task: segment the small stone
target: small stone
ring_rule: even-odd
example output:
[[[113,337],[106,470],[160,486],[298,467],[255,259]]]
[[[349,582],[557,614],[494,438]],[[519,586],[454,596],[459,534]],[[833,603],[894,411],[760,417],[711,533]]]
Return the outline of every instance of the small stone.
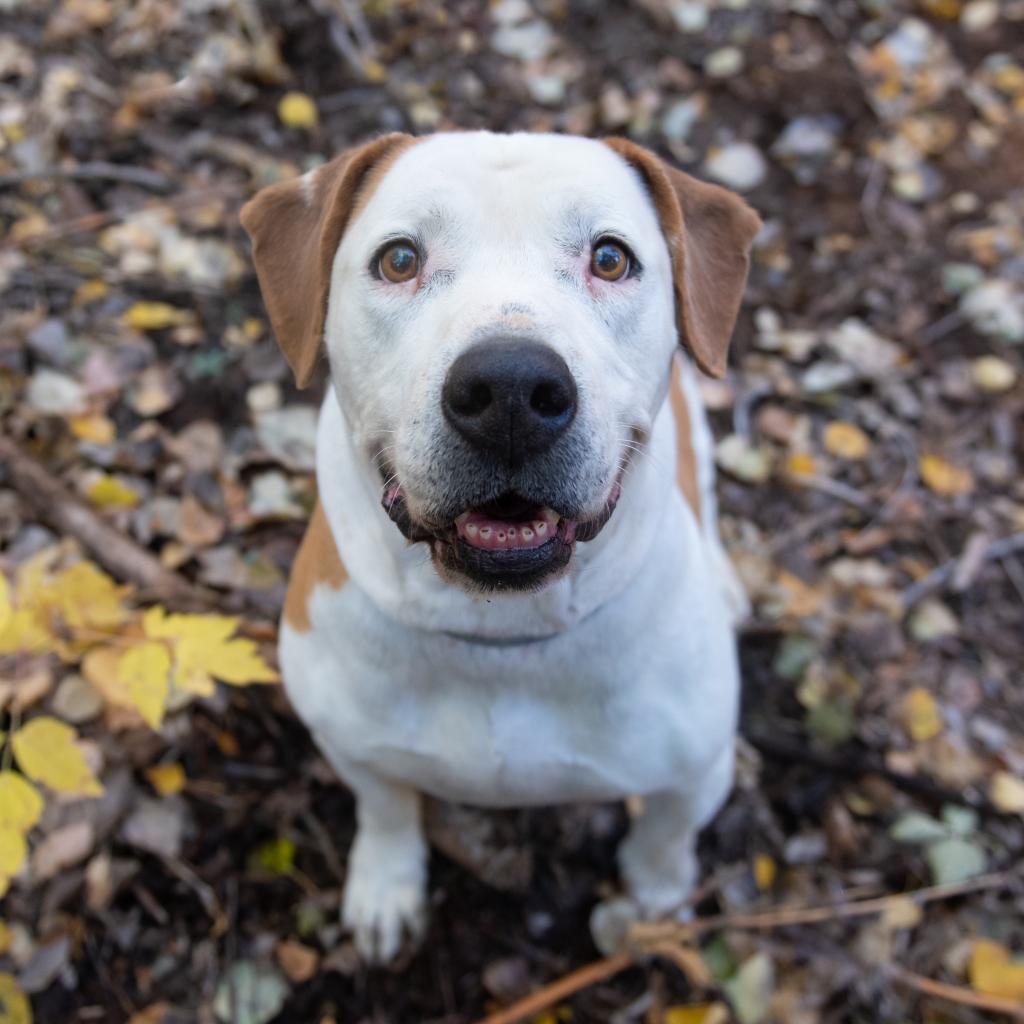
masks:
[[[727,46],[712,51],[706,58],[704,62],[704,71],[707,76],[713,78],[724,78],[731,77],[739,73],[744,67],[744,53],[736,46]]]
[[[81,385],[71,377],[45,368],[40,368],[33,376],[28,386],[26,395],[28,403],[35,411],[48,415],[65,415],[85,412],[85,398]]]
[[[557,74],[549,74],[528,75],[526,79],[527,88],[533,100],[538,103],[547,106],[560,106],[565,100],[567,89],[565,80]]]
[[[783,159],[807,159],[820,158],[828,155],[835,149],[841,120],[834,115],[809,115],[799,117],[790,122],[771,148],[773,154]]]
[[[722,439],[716,447],[716,461],[721,468],[745,483],[761,483],[768,479],[772,470],[772,459],[770,449],[753,446],[745,436],[733,434]]]
[[[944,291],[951,295],[960,295],[978,286],[984,279],[984,273],[980,267],[969,263],[953,262],[942,265],[942,286]]]
[[[994,0],[975,0],[966,5],[960,15],[959,24],[964,31],[970,33],[982,32],[993,26],[999,18],[1000,11],[998,2]]]
[[[662,131],[668,141],[673,142],[682,142],[686,140],[694,125],[702,115],[706,107],[706,102],[703,96],[692,96],[671,105],[662,117],[661,124]]]
[[[960,303],[960,310],[980,333],[1012,343],[1024,342],[1024,298],[1009,280],[996,278],[985,282],[964,295]]]
[[[692,0],[680,0],[672,4],[669,11],[679,31],[686,33],[697,33],[702,32],[706,29],[709,22],[709,11],[706,4]]]
[[[1017,380],[1017,370],[1008,362],[998,357],[989,355],[978,358],[972,364],[972,375],[977,388],[987,392],[1001,392],[1006,391],[1013,387]]]
[[[73,724],[80,724],[96,718],[103,709],[103,698],[88,680],[78,674],[68,676],[60,683],[53,697],[52,708],[61,718]]]
[[[735,142],[712,150],[704,165],[706,172],[715,180],[738,191],[748,191],[755,188],[763,182],[767,173],[767,164],[763,155],[757,147],[747,142]]]
[[[550,54],[556,43],[556,38],[549,25],[544,20],[534,19],[521,24],[502,24],[491,36],[491,46],[496,52],[504,56],[522,61],[542,60]]]
[[[51,318],[43,321],[27,334],[26,341],[33,354],[54,366],[65,367],[70,363],[73,354],[66,327],[59,319]]]
[[[920,643],[957,635],[959,631],[959,623],[950,608],[938,599],[931,599],[926,601],[915,611],[910,620],[908,628],[911,636]]]

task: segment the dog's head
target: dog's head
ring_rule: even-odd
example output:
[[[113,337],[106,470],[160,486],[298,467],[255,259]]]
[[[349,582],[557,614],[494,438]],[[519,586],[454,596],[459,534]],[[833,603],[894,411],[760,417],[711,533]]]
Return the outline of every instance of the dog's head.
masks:
[[[332,381],[357,447],[379,472],[383,507],[407,539],[426,542],[441,575],[470,588],[524,590],[546,583],[569,565],[575,544],[593,539],[615,511],[625,466],[636,449],[643,449],[666,390],[670,357],[678,338],[705,372],[722,374],[759,218],[739,197],[670,168],[650,152],[624,139],[599,141],[548,135],[498,135],[480,132],[438,135],[420,140],[394,133],[349,151],[313,172],[263,190],[241,212],[275,334],[301,386],[308,382],[325,348]]]

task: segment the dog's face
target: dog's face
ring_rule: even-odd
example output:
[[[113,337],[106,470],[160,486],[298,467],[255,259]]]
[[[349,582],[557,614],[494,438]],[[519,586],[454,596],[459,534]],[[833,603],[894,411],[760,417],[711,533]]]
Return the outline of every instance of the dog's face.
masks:
[[[335,389],[358,448],[379,472],[383,507],[407,539],[426,542],[442,576],[470,588],[521,590],[540,586],[568,567],[576,544],[594,538],[614,512],[630,457],[643,448],[664,395],[678,322],[697,361],[711,372],[721,372],[758,218],[733,195],[668,169],[646,151],[623,141],[602,142],[559,136],[467,133],[415,140],[394,135],[360,148],[300,180],[265,190],[243,211],[265,297],[280,341],[302,383],[315,363],[322,333]]]

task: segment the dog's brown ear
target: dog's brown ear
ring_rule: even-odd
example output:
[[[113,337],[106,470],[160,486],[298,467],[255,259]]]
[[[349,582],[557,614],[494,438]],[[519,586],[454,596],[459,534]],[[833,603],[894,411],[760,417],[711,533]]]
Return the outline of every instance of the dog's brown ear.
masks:
[[[255,195],[240,211],[241,224],[251,238],[253,258],[263,298],[278,342],[292,370],[299,388],[309,384],[321,348],[333,260],[346,226],[358,202],[365,199],[375,176],[415,140],[409,135],[393,133],[348,150],[306,176],[271,185]]]
[[[613,138],[603,140],[639,172],[652,197],[671,254],[679,338],[703,372],[719,378],[725,373],[728,348],[747,277],[750,245],[761,227],[760,217],[737,195],[721,187],[705,183],[668,165],[653,153],[627,139]]]

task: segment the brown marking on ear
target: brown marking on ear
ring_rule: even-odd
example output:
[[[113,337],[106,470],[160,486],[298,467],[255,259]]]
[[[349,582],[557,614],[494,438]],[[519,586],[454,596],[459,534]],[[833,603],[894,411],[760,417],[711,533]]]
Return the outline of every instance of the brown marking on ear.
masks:
[[[686,501],[692,508],[698,523],[701,521],[700,493],[697,469],[697,461],[692,439],[692,423],[682,381],[682,368],[674,359],[670,383],[669,398],[676,425],[677,454],[676,459],[676,473],[677,483]]]
[[[341,588],[349,577],[338,551],[320,501],[315,507],[308,526],[293,563],[283,611],[284,619],[292,629],[300,633],[308,633],[312,627],[309,612],[309,601],[316,586],[322,584],[336,590]]]
[[[360,212],[391,163],[416,140],[407,134],[393,133],[348,150],[310,174],[269,186],[256,194],[241,210],[240,221],[252,240],[252,254],[263,297],[278,342],[289,363],[299,388],[309,383],[321,348],[333,260],[347,224]]]
[[[739,196],[721,187],[701,181],[667,164],[652,152],[623,138],[608,138],[603,141],[639,172],[652,198],[671,256],[679,338],[701,369],[712,376],[721,377],[726,369],[728,348],[747,277],[750,245],[761,227],[761,219]]]

